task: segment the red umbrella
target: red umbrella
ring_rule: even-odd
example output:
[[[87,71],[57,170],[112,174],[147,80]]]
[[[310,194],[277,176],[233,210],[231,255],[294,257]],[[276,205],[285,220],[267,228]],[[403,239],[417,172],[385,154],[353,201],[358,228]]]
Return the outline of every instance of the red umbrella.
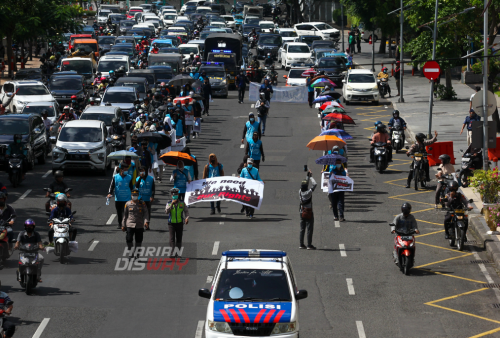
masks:
[[[345,111],[345,108],[339,103],[335,101],[329,101],[327,102],[326,102],[322,105],[321,106],[319,109],[321,110],[325,110],[328,106],[332,105],[340,107],[344,109]]]
[[[317,73],[317,71],[313,68],[311,68],[305,71],[300,75],[303,77],[309,77],[312,73],[313,75]]]
[[[322,118],[325,120],[332,120],[343,123],[344,124],[355,124],[355,123],[352,118],[347,115],[339,113],[331,113]]]
[[[192,102],[193,98],[189,96],[185,96],[183,97],[179,97],[174,99],[173,102],[175,105],[178,101],[182,101],[180,102],[183,103],[185,99],[186,100],[190,103]]]

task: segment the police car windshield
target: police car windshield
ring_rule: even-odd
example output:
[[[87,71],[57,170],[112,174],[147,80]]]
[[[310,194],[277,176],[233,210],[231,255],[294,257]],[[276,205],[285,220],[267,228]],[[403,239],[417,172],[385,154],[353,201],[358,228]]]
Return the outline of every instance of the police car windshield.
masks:
[[[291,298],[287,276],[284,270],[267,270],[245,269],[228,269],[222,271],[217,288],[215,299],[220,300],[249,300],[270,301],[278,299],[284,301],[291,301]]]
[[[215,70],[207,68],[203,68],[202,70],[206,72],[206,75],[210,78],[225,78],[225,72],[223,71]]]

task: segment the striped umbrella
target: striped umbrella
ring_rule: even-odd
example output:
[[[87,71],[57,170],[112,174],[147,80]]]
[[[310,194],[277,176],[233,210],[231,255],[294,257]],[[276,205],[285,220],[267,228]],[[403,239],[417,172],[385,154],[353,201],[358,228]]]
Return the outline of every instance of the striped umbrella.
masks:
[[[343,140],[348,140],[353,139],[353,137],[342,129],[338,129],[332,128],[334,129],[329,129],[322,132],[320,132],[322,133],[318,136],[331,135],[335,136]]]

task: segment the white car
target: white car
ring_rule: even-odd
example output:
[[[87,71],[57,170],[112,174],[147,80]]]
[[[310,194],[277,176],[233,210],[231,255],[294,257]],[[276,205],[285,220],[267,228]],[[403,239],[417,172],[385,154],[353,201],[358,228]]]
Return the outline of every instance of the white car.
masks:
[[[370,35],[372,34],[372,31],[365,30],[365,26],[364,23],[360,23],[358,27],[361,33],[361,37],[365,42],[369,42]],[[376,28],[376,29],[374,32],[374,41],[375,43],[378,39],[378,38],[382,36],[382,32],[380,28]]]
[[[162,9],[161,15],[164,15],[168,13],[170,14],[174,14],[177,15],[177,10],[175,9]]]
[[[7,107],[13,113],[21,112],[26,104],[33,102],[55,102],[55,99],[45,85],[41,81],[24,80],[22,81],[11,81],[5,82],[0,91],[0,100],[4,105],[12,97],[13,93],[17,93]]]
[[[186,21],[191,21],[189,17],[185,16],[178,16],[177,18],[177,22]]]
[[[179,50],[179,54],[181,54],[184,56],[183,60],[188,60],[190,57],[190,53],[193,53],[196,57],[196,55],[200,55],[199,45],[197,44],[182,44],[178,46]]]
[[[277,33],[282,37],[282,41],[285,42],[296,42],[296,40],[298,37],[298,35],[294,28],[280,28],[278,30],[277,28]]]
[[[259,24],[262,33],[269,33],[271,30],[272,29],[274,30],[275,29],[275,25],[273,21],[260,21]]]
[[[204,0],[191,0],[185,3],[184,4],[181,8],[180,10],[180,14],[184,14],[185,11],[188,3],[194,3],[198,6],[206,1]]]
[[[340,36],[340,31],[323,22],[304,22],[306,23],[294,24],[294,28],[296,32],[299,36],[304,35],[316,35],[321,36],[325,40],[339,40]]]
[[[222,22],[220,22],[216,21],[218,22],[213,22],[209,25],[211,26],[219,28],[224,29],[226,28],[226,24]]]
[[[224,19],[226,24],[226,27],[234,29],[236,28],[236,22],[233,16],[231,15],[221,15],[220,17]]]
[[[344,104],[348,105],[352,101],[372,101],[376,105],[378,105],[380,97],[376,79],[374,75],[370,70],[364,69],[353,69],[349,70],[344,80],[342,80],[343,84],[342,92]]]
[[[35,113],[41,115],[42,111],[45,110],[47,111],[47,118],[52,122],[50,123],[55,123],[60,114],[60,107],[57,101],[52,102],[31,102],[26,105],[21,112],[21,114],[28,114]]]
[[[127,73],[130,68],[130,64],[129,57],[124,55],[105,55],[100,58],[98,63],[97,72],[101,72],[102,76],[109,76],[109,71],[118,69],[119,67],[124,66]]]
[[[286,86],[305,86],[306,84],[306,78],[301,76],[303,72],[310,68],[306,67],[302,68],[296,67],[292,68],[291,68],[288,74],[289,75],[283,75],[283,76],[286,80]]]
[[[239,337],[247,336],[262,337],[275,335],[284,338],[298,338],[300,329],[299,320],[299,300],[307,298],[308,294],[306,290],[298,290],[296,280],[290,260],[285,252],[274,250],[241,249],[223,252],[210,289],[200,289],[198,293],[200,297],[205,298],[209,300],[204,328],[206,338]]]
[[[99,11],[97,15],[97,23],[100,24],[104,24],[107,22],[108,18],[109,15],[113,13],[109,10],[104,10],[104,9],[100,11]]]
[[[305,43],[292,42],[290,43],[284,43],[282,47],[278,51],[278,62],[280,62],[282,67],[289,71],[292,63],[305,63],[310,62],[311,56],[311,52],[309,46]]]
[[[162,17],[163,23],[165,27],[168,27],[176,23],[178,15],[171,13],[164,13]]]

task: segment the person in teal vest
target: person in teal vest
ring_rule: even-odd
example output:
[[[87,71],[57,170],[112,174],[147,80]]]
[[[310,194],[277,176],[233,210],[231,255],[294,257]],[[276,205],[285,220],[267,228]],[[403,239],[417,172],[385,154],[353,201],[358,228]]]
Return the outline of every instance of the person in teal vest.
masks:
[[[250,156],[247,160],[247,165],[246,167],[242,169],[240,176],[242,178],[256,180],[263,182],[259,174],[259,170],[253,166],[254,162],[254,161]],[[252,219],[253,219],[254,215],[254,208],[246,206],[246,214],[247,218]]]
[[[224,176],[223,164],[219,162],[214,152],[209,155],[209,161],[204,168],[203,175],[203,179],[218,177]],[[211,211],[210,215],[214,215],[216,206],[219,214],[221,213],[221,202],[220,200],[216,202],[210,202],[211,207]]]
[[[189,172],[191,176],[192,180],[198,180],[199,171],[198,170],[198,163],[196,162],[192,165],[185,165],[185,167]],[[185,153],[192,157],[196,160],[196,156],[191,154],[190,148],[186,146],[180,151],[183,153]]]
[[[172,120],[171,122],[176,131],[176,138],[179,139],[183,137],[184,135],[184,128],[182,120],[179,117],[179,115],[180,109],[177,108],[172,116]]]
[[[265,162],[265,157],[263,148],[262,141],[258,139],[258,134],[259,133],[255,132],[253,134],[253,138],[248,142],[246,146],[245,153],[254,160],[253,165],[255,168],[259,169],[260,165],[261,158],[262,158],[262,162]]]
[[[114,193],[115,199],[115,206],[117,214],[118,220],[118,229],[121,229],[125,205],[127,201],[131,200],[131,193],[133,186],[132,177],[128,173],[129,166],[122,162],[119,167],[119,173],[114,175],[108,192],[107,198],[111,198]]]
[[[177,163],[177,167],[173,172],[170,179],[171,182],[174,182],[174,188],[180,189],[179,190],[179,200],[184,201],[185,194],[187,186],[187,184],[191,182],[191,177],[189,172],[184,166],[184,162],[180,160]]]
[[[146,170],[142,167],[139,172],[139,176],[135,182],[135,188],[139,190],[139,199],[145,202],[148,210],[148,214],[149,214],[151,219],[151,204],[154,200],[155,190],[155,181],[152,176],[146,174]],[[149,228],[145,229],[149,231]]]
[[[170,239],[170,247],[173,249],[175,246],[180,251],[182,243],[183,227],[184,224],[188,224],[189,220],[189,212],[187,207],[184,202],[180,200],[180,193],[178,188],[172,188],[171,191],[172,200],[167,203],[165,211],[169,217],[168,222],[169,233]]]
[[[253,112],[249,112],[249,121],[247,121],[244,127],[243,132],[241,143],[243,144],[245,139],[246,139],[248,143],[252,138],[254,132],[258,132],[258,139],[261,139],[261,132],[260,123],[256,120]]]

